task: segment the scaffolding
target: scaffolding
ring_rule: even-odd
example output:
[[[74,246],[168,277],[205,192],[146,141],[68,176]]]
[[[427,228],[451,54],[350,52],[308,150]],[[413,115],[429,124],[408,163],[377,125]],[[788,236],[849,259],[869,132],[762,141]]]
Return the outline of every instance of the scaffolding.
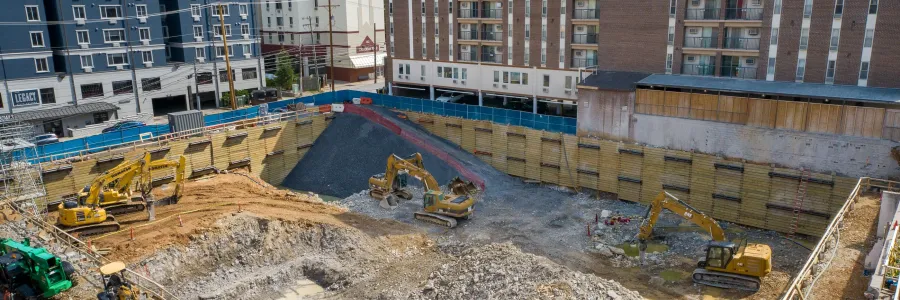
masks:
[[[41,164],[35,159],[37,152],[36,145],[30,141],[33,133],[33,125],[17,121],[7,117],[0,119],[0,182],[3,192],[0,196],[0,208],[12,204],[18,211],[29,212],[36,218],[44,219],[47,211],[46,205],[38,205],[38,201],[46,196],[46,191],[43,184]]]

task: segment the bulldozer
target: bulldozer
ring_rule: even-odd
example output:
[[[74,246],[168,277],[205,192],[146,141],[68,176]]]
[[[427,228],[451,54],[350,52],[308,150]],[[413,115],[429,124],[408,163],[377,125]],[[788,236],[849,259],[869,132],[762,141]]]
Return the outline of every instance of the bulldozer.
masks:
[[[478,193],[478,189],[473,183],[465,181],[456,176],[449,184],[450,193],[443,193],[435,178],[424,168],[421,153],[416,153],[406,158],[392,154],[387,159],[387,168],[385,173],[374,176],[369,179],[370,189],[369,195],[379,200],[382,207],[392,209],[397,207],[399,199],[411,200],[412,194],[405,190],[408,174],[423,182],[426,191],[423,200],[423,210],[414,214],[416,219],[441,225],[446,227],[453,228],[457,225],[457,218],[471,219],[474,215],[475,197]]]
[[[692,275],[693,282],[716,287],[757,292],[761,284],[761,279],[770,273],[772,264],[771,259],[772,251],[769,245],[749,243],[745,240],[736,244],[727,239],[725,233],[716,220],[666,192],[662,191],[654,199],[647,211],[642,222],[637,238],[640,242],[640,255],[642,263],[648,240],[652,237],[653,230],[663,209],[669,210],[687,220],[705,229],[710,233],[712,240],[706,246],[706,256],[700,259],[697,266]]]

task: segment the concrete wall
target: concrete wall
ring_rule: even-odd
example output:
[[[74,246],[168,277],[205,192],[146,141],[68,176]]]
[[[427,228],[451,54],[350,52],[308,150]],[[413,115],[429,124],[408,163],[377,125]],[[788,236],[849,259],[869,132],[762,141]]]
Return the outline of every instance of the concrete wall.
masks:
[[[896,142],[878,139],[761,128],[733,124],[650,115],[636,114],[634,118],[634,141],[655,146],[688,151],[694,151],[744,159],[756,162],[776,164],[791,168],[806,168],[816,172],[835,172],[843,176],[858,177],[867,176],[881,178],[896,177],[900,172],[897,162],[890,157],[891,148],[900,145]]]
[[[578,99],[577,132],[579,136],[589,136],[606,138],[618,140],[631,140],[632,136],[629,125],[634,106],[633,107],[635,92],[604,91],[584,89],[579,89]]]

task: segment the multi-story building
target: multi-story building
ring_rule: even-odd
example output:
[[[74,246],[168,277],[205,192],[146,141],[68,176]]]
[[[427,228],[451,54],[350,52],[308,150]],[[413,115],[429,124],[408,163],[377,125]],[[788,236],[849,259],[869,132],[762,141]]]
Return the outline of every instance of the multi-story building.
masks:
[[[797,1],[771,0],[658,0],[623,3],[605,0],[533,0],[477,1],[385,0],[389,9],[385,19],[391,29],[387,41],[390,51],[388,76],[394,93],[414,93],[418,90],[457,91],[481,95],[499,95],[533,99],[568,100],[576,98],[569,77],[580,78],[579,69],[675,74],[761,80],[880,87],[898,87],[896,61],[900,61],[900,52],[894,50],[891,41],[898,37],[894,28],[900,9],[877,0]],[[469,78],[445,77],[439,69],[466,69]],[[512,81],[516,72],[531,79]]]
[[[284,50],[302,65],[304,73],[325,76],[330,74],[329,46],[333,43],[335,58],[334,75],[336,80],[351,82],[373,77],[376,66],[383,66],[386,55],[384,44],[386,25],[382,21],[385,13],[383,1],[377,0],[369,0],[357,1],[331,0],[333,21],[329,29],[328,0],[295,1],[281,0],[266,0],[260,2],[260,8],[263,48],[264,53],[276,53]]]
[[[192,4],[201,5],[208,14],[209,1],[187,0],[182,1],[140,0],[132,1],[112,0],[101,3],[88,3],[81,0],[17,0],[0,3],[6,21],[4,39],[0,40],[3,73],[1,113],[34,124],[37,133],[50,132],[62,136],[69,135],[68,130],[123,117],[159,115],[174,111],[196,108],[196,87],[200,86],[201,99],[215,106],[219,88],[223,92],[229,89],[226,81],[223,85],[207,86],[197,82],[194,68],[185,64],[194,62],[193,55],[186,61],[182,52],[184,43],[174,37],[193,32],[193,25],[169,21],[183,16],[190,21]],[[249,44],[253,48],[259,44],[238,30],[231,38],[235,39],[233,55],[237,56],[233,68],[251,76],[239,76],[235,79],[236,89],[254,89],[263,86],[258,70],[261,66],[256,56],[258,49],[251,50],[249,57],[241,51]],[[224,62],[208,61],[196,67],[197,72],[224,69]],[[249,16],[252,8],[247,4],[231,3],[225,6],[236,12],[242,9]],[[206,43],[209,53],[214,53],[214,44],[222,44],[207,39],[200,41]],[[235,13],[227,22],[239,24]],[[210,25],[203,33],[210,33],[214,28]],[[252,67],[252,71],[243,70]]]

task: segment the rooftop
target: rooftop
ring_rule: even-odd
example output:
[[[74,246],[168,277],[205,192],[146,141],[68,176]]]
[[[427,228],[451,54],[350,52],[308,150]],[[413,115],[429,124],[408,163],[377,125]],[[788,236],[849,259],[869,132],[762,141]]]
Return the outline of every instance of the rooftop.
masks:
[[[118,110],[117,106],[113,104],[105,102],[94,102],[69,106],[46,109],[13,113],[13,119],[21,121],[31,121],[53,119],[83,114]]]
[[[579,83],[579,87],[592,87],[603,90],[630,91],[634,91],[638,82],[650,75],[650,73],[631,72],[611,71],[596,71]]]

